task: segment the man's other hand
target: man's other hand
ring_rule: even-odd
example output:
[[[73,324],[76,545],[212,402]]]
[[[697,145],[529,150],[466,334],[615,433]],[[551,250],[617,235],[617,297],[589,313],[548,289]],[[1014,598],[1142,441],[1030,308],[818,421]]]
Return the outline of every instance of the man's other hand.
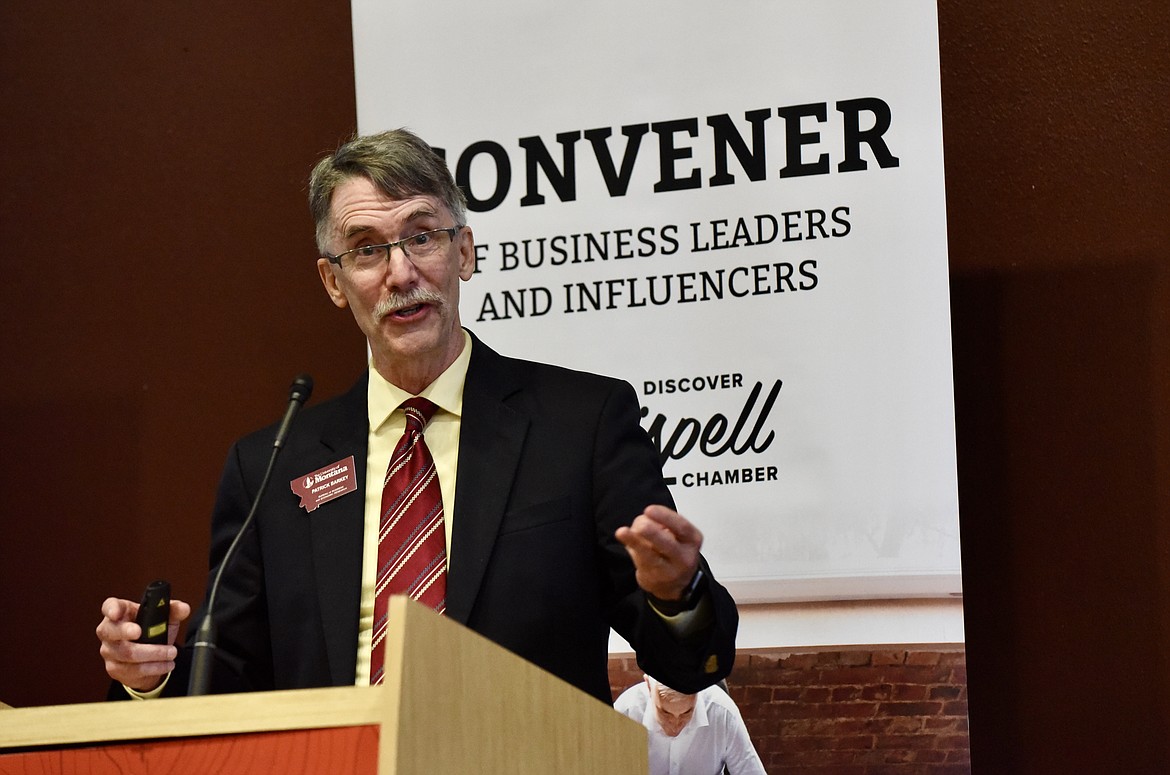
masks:
[[[635,565],[637,582],[645,592],[663,600],[679,600],[699,568],[699,554],[702,543],[702,534],[692,523],[670,508],[660,505],[650,505],[627,527],[621,527],[615,533],[616,539],[624,545]]]

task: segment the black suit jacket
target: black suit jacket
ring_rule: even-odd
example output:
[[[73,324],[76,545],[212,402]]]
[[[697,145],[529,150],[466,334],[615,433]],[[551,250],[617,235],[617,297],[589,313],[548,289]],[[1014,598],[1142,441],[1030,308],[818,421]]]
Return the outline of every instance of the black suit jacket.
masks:
[[[611,625],[636,648],[641,668],[682,692],[694,692],[725,677],[732,667],[737,614],[730,595],[712,577],[708,588],[714,616],[711,626],[684,641],[674,638],[637,588],[632,563],[612,533],[654,502],[673,506],[653,444],[642,428],[636,394],[627,382],[501,356],[475,339],[465,385],[445,614],[608,703],[607,642]],[[302,411],[278,461],[255,521],[225,573],[213,615],[218,631],[212,687],[215,692],[353,684],[356,664],[368,427],[366,408],[367,378],[363,377],[348,393]],[[229,453],[214,509],[211,560],[213,574],[248,512],[270,455],[275,426],[241,439]],[[353,455],[358,489],[306,513],[289,487],[290,480]],[[188,657],[184,652],[166,694],[184,692]],[[194,633],[202,610],[188,629]]]

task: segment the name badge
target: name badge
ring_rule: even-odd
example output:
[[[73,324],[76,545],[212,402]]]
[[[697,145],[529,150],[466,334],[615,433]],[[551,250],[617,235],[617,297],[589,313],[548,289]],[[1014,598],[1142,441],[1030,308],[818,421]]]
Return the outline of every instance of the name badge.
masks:
[[[357,489],[356,478],[354,474],[354,457],[351,456],[289,481],[291,490],[301,498],[300,506],[310,513],[324,503],[333,500]]]

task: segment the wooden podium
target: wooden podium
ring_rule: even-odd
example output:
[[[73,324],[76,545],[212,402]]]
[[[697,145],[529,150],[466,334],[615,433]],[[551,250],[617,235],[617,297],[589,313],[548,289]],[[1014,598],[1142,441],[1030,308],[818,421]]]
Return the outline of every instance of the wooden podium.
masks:
[[[542,775],[645,775],[647,769],[646,733],[642,727],[589,696],[452,621],[402,597],[392,599],[385,684],[377,687],[349,687],[9,709],[0,708],[0,773],[363,773],[385,775],[458,775],[500,773]]]

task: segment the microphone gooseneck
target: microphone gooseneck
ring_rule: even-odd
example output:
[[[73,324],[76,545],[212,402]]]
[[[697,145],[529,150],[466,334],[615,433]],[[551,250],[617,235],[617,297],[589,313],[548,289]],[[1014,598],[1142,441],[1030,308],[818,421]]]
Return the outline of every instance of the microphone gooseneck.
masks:
[[[210,684],[211,664],[211,653],[215,648],[215,628],[213,620],[213,610],[221,579],[243,536],[252,523],[268,483],[278,455],[285,442],[295,415],[312,394],[313,380],[308,374],[301,374],[295,378],[290,388],[289,404],[275,437],[266,470],[246,519],[237,532],[220,562],[209,592],[203,618],[194,638],[192,666],[188,686],[188,696],[207,695]]]

